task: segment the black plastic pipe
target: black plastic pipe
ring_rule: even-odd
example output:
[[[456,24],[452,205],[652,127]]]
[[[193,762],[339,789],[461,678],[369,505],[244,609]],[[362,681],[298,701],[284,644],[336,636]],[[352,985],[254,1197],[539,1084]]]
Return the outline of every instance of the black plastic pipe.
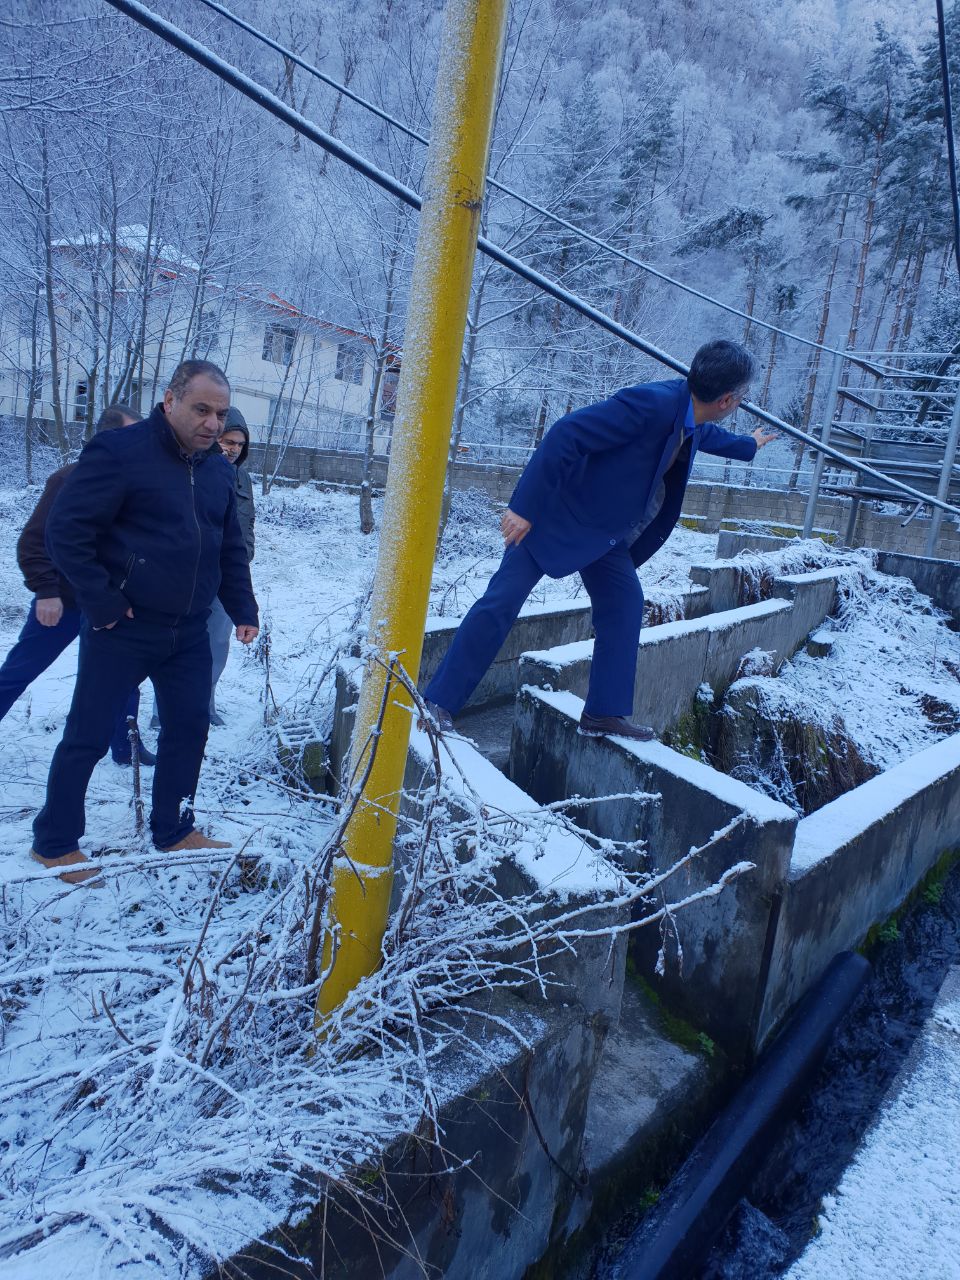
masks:
[[[804,996],[788,1023],[676,1175],[655,1210],[628,1241],[612,1271],[619,1280],[690,1280],[750,1184],[778,1129],[797,1106],[820,1065],[836,1028],[871,974],[871,964],[858,953],[844,952],[836,956],[815,986]]]

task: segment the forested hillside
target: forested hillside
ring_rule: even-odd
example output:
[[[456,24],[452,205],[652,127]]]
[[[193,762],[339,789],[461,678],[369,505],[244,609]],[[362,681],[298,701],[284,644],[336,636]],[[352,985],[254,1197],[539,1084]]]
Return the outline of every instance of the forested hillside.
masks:
[[[749,321],[764,318],[808,337],[862,349],[944,349],[960,338],[934,8],[863,0],[590,3],[580,0],[514,0],[491,166],[495,178],[647,263],[741,309],[749,319],[730,316],[573,236],[499,191],[489,193],[483,232],[682,359],[709,335],[745,338],[762,364],[755,399],[800,424],[815,404],[816,356]],[[401,340],[415,226],[414,215],[103,2],[24,0],[5,23],[0,72],[7,90],[0,147],[0,209],[2,218],[0,364],[22,363],[26,334],[34,378],[56,378],[65,348],[82,353],[91,386],[89,413],[135,384],[150,326],[157,326],[155,262],[174,254],[191,268],[166,287],[188,314],[187,333],[168,357],[195,354],[228,363],[237,290],[271,291],[308,313],[357,329],[382,353]],[[564,409],[655,371],[650,362],[481,258],[476,269],[457,426],[464,438],[528,444]],[[442,5],[437,0],[235,0],[234,10],[320,69],[426,134]],[[156,0],[155,8],[402,181],[420,186],[426,149],[235,27],[200,0]],[[143,231],[142,287],[117,289],[121,228]],[[63,271],[54,247],[64,240],[91,245],[86,270]],[[947,15],[953,48],[960,8]]]

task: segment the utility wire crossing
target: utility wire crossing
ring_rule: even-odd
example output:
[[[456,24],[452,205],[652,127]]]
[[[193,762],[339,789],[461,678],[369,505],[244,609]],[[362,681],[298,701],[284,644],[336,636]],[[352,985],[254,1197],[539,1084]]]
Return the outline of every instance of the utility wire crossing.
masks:
[[[111,6],[129,16],[229,84],[303,136],[315,143],[394,197],[418,211],[422,204],[419,194],[296,111],[275,94],[137,0],[105,0]],[[690,367],[653,344],[484,237],[477,238],[479,251],[612,334],[685,378]],[[740,408],[762,422],[851,469],[896,489],[918,502],[960,516],[960,508],[887,475],[821,441],[750,402],[743,401]]]

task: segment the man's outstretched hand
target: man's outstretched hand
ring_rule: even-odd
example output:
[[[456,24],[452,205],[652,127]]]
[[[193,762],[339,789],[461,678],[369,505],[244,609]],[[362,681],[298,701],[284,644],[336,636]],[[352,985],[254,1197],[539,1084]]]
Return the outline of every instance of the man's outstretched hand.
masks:
[[[258,634],[258,628],[250,625],[239,625],[236,629],[236,634],[237,640],[243,644],[249,644],[255,639]]]
[[[768,433],[764,433],[763,428],[758,426],[752,433],[753,437],[757,444],[758,450],[774,440],[778,438],[778,433],[774,432]]]
[[[501,519],[501,529],[505,544],[508,547],[514,544],[519,544],[531,529],[531,522],[516,514],[508,508]]]

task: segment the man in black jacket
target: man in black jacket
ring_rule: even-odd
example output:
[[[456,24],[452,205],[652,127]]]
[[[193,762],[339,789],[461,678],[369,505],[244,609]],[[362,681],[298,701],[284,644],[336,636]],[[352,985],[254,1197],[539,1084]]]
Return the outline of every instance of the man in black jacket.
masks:
[[[51,562],[45,543],[46,521],[57,495],[77,463],[71,463],[55,471],[48,477],[42,494],[18,539],[17,558],[27,589],[35,594],[27,619],[15,644],[0,668],[0,721],[24,690],[57,659],[79,634],[82,618],[71,587]],[[117,719],[110,745],[114,762],[124,765],[131,764],[131,745],[128,734],[127,717],[138,718],[139,690],[135,688]],[[140,420],[140,415],[126,404],[114,404],[103,411],[96,425],[97,432],[128,426]],[[153,765],[154,756],[138,741],[140,764]]]
[[[217,595],[235,624],[238,640],[249,644],[258,632],[258,613],[237,513],[233,470],[215,447],[229,408],[229,384],[222,370],[206,361],[186,361],[176,369],[163,400],[144,421],[126,429],[93,437],[57,499],[47,523],[47,546],[54,564],[70,583],[84,617],[77,682],[65,732],[52,761],[44,807],[35,819],[33,856],[45,866],[74,867],[60,877],[73,884],[97,878],[78,846],[85,825],[84,800],[92,769],[108,747],[112,724],[129,690],[149,676],[156,690],[161,724],[150,823],[154,844],[164,850],[228,847],[195,831],[192,806],[207,737],[211,660],[205,620]]]

